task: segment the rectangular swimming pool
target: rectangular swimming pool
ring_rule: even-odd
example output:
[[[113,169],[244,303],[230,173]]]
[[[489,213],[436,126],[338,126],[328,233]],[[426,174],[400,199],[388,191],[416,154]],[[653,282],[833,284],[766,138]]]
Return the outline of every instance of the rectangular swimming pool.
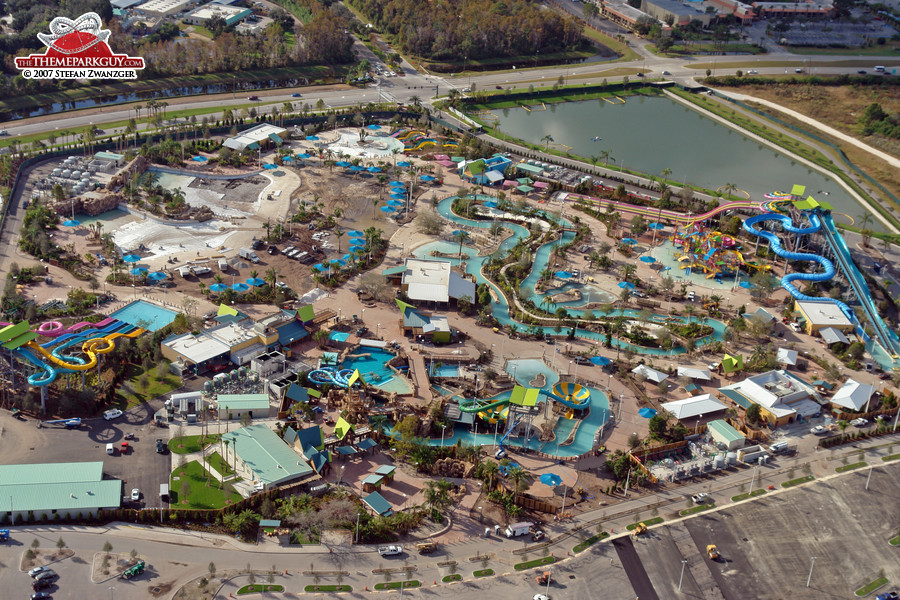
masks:
[[[349,332],[332,331],[329,336],[329,339],[339,342],[345,342],[349,338],[350,334]]]
[[[110,314],[110,316],[126,323],[154,332],[164,327],[173,322],[177,314],[176,312],[144,300],[137,300]]]

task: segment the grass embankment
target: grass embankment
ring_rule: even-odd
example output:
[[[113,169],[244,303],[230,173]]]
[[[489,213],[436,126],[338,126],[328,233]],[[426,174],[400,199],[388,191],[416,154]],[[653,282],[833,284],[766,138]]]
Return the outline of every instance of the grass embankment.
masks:
[[[863,597],[868,595],[888,583],[888,579],[884,577],[880,577],[855,591],[855,596],[859,597]]]
[[[602,533],[592,536],[578,544],[573,548],[573,552],[577,554],[581,552],[589,547],[595,543],[604,539],[610,535],[606,532],[602,532]]]
[[[663,517],[653,517],[653,518],[632,523],[626,526],[626,530],[630,531],[634,530],[641,522],[647,527],[658,524],[663,522]]]
[[[889,40],[883,45],[874,45],[869,47],[859,48],[820,48],[805,46],[802,47],[782,46],[787,52],[795,54],[825,56],[877,56],[882,57],[891,54],[897,54],[900,50],[900,42],[896,42]],[[872,66],[872,61],[867,59],[866,61],[854,61],[854,66]],[[877,64],[900,66],[896,61],[881,59]],[[828,63],[829,66],[834,63]]]
[[[393,582],[387,582],[375,584],[374,589],[379,590],[390,590],[404,588],[402,589],[416,588],[422,586],[419,580],[408,580],[407,581]]]
[[[776,130],[774,124],[770,126],[761,121],[740,112],[735,108],[710,99],[706,96],[681,91],[676,88],[670,88],[670,92],[764,139],[817,165],[839,177],[842,181],[864,199],[869,208],[884,217],[896,227],[900,228],[900,221],[879,203],[874,201],[863,189],[829,158],[810,145],[814,141],[796,132],[789,134]]]
[[[887,462],[894,460],[900,459],[900,454],[894,454],[888,456],[882,457],[882,461]]]
[[[348,585],[307,585],[303,590],[308,593],[317,592],[352,592],[352,587]]]
[[[717,506],[713,503],[709,503],[696,506],[680,511],[680,516],[688,516],[709,510]]]
[[[854,463],[840,466],[835,469],[837,473],[842,473],[846,472],[865,467],[868,464],[865,462],[858,462]]]
[[[442,580],[443,583],[447,583],[461,581],[462,579],[462,575],[457,573],[458,574],[451,574],[443,577]]]
[[[814,480],[814,476],[808,475],[803,477],[794,479],[780,483],[783,488],[788,488],[803,484],[808,482]]]
[[[121,383],[116,393],[122,403],[126,404],[126,408],[130,408],[155,398],[170,393],[182,385],[175,375],[168,373],[160,378],[157,374],[155,368],[151,368],[145,373],[141,366],[131,365],[128,372],[128,378]]]
[[[268,592],[283,592],[285,588],[281,585],[273,584],[252,584],[241,587],[237,592],[238,595],[250,594]]]
[[[234,472],[230,465],[228,464],[218,452],[214,452],[207,457],[207,464],[224,477],[226,477],[234,474]]]
[[[607,47],[620,56],[619,58],[610,62],[627,62],[640,59],[640,55],[626,43],[618,40],[586,26],[582,34],[590,40]]]
[[[489,569],[476,570],[473,574],[475,578],[478,578],[491,576],[495,573],[493,569],[487,568]]]
[[[889,540],[889,544],[892,546],[897,547],[895,546],[900,546],[900,535],[899,535]]]
[[[219,487],[221,483],[206,472],[202,465],[196,461],[192,461],[173,471],[170,483],[171,508],[218,509],[242,499],[239,493],[227,493]],[[188,482],[187,488],[183,489],[184,482]],[[186,491],[186,496],[181,494]]]
[[[220,438],[220,434],[208,434],[204,435],[196,435],[176,437],[171,439],[169,443],[169,448],[173,453],[180,454],[187,454],[197,452],[210,445],[218,442]]]
[[[737,502],[762,495],[766,493],[765,489],[761,488],[748,493],[743,493],[732,497],[732,502]]]
[[[516,564],[513,568],[517,571],[525,570],[536,567],[549,565],[556,562],[556,558],[552,556],[548,556],[537,559]]]

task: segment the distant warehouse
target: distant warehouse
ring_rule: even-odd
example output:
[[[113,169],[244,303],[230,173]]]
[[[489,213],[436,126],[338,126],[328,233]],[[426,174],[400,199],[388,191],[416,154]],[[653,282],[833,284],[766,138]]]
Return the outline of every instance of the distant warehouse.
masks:
[[[190,12],[183,18],[183,22],[192,25],[205,26],[210,19],[216,16],[222,17],[228,27],[241,21],[252,14],[252,9],[234,6],[228,6],[217,2],[213,2],[200,7]]]
[[[117,479],[103,479],[103,461],[91,462],[29,464],[15,465],[0,465],[0,511],[14,521],[18,515],[28,519],[56,518],[76,518],[80,516],[96,516],[99,510],[120,508],[122,495],[122,481]]]

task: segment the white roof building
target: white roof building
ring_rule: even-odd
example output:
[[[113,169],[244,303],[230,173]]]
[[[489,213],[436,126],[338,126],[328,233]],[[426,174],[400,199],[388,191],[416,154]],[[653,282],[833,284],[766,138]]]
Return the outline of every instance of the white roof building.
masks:
[[[793,366],[797,364],[798,352],[794,350],[779,348],[777,352],[776,360],[780,363]]]
[[[746,408],[747,401],[760,405],[777,419],[790,418],[797,416],[813,416],[821,411],[821,406],[817,401],[819,396],[815,388],[783,370],[774,370],[755,375],[737,383],[720,388],[720,392]]]
[[[825,327],[820,329],[818,333],[826,344],[830,346],[836,343],[850,344],[849,338],[840,330],[833,327]]]
[[[632,369],[632,373],[645,377],[646,379],[655,383],[660,383],[668,378],[667,374],[656,370],[642,364]]]
[[[665,403],[661,404],[662,408],[671,413],[679,420],[688,419],[702,415],[712,415],[718,412],[727,410],[727,406],[715,398],[710,394],[703,394],[689,398]]]
[[[796,301],[797,306],[812,325],[814,328],[827,327],[851,327],[852,323],[850,320],[838,306],[832,302],[810,302]]]
[[[163,16],[173,15],[183,10],[192,4],[192,0],[150,0],[138,7],[137,12]]]
[[[860,411],[869,401],[876,390],[874,386],[861,383],[853,379],[848,379],[841,388],[837,390],[830,400],[831,404],[836,405],[856,411]]]
[[[677,369],[677,377],[687,377],[696,380],[711,381],[711,372],[706,369],[702,369],[687,367],[679,367]]]
[[[476,286],[474,282],[453,271],[449,261],[438,261],[418,259],[407,259],[405,263],[406,269],[402,276],[401,286],[411,300],[438,302],[446,303],[453,299],[458,299],[466,295],[474,302]]]
[[[236,136],[227,139],[222,143],[226,147],[240,152],[246,149],[255,150],[270,141],[280,145],[287,135],[287,129],[267,123],[262,123],[240,133]]]
[[[188,24],[197,25],[205,25],[205,23],[215,16],[219,16],[225,21],[226,25],[232,25],[252,14],[252,10],[242,7],[224,5],[217,2],[213,2],[196,9],[187,14],[183,20]]]

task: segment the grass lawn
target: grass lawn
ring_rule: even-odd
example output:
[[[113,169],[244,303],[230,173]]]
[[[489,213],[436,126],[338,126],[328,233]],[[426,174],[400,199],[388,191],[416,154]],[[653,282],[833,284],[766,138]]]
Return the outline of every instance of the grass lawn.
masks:
[[[707,503],[680,511],[680,516],[687,516],[715,508],[715,503]]]
[[[403,589],[416,588],[421,586],[421,583],[417,580],[407,580],[409,581],[391,582],[387,582],[375,584],[374,589],[379,590],[384,590],[399,589],[402,587]]]
[[[811,474],[803,477],[783,482],[781,484],[782,488],[787,488],[796,486],[813,480],[814,478]]]
[[[887,456],[881,458],[884,462],[888,462],[894,460],[900,459],[900,454],[895,454]]]
[[[889,544],[892,546],[900,546],[900,535],[899,535],[889,540]]]
[[[541,558],[516,564],[514,567],[516,571],[519,571],[535,567],[548,565],[552,564],[556,561],[556,557],[550,556]]]
[[[195,452],[199,452],[203,448],[219,441],[220,434],[208,434],[204,436],[198,435],[176,437],[171,439],[169,443],[169,448],[173,453],[180,454],[186,454]]]
[[[228,495],[218,487],[219,483],[215,478],[209,477],[209,484],[207,484],[207,475],[201,464],[196,461],[192,461],[176,469],[172,474],[170,486],[171,507],[176,508],[218,509],[241,499],[240,495],[236,493]],[[182,485],[185,481],[189,483],[186,496],[182,497]]]
[[[601,533],[593,536],[576,545],[573,549],[573,553],[578,553],[586,549],[595,543],[604,539],[610,535],[606,531]]]
[[[664,522],[662,517],[655,517],[650,519],[641,521],[627,525],[626,528],[627,530],[631,531],[635,529],[639,523],[644,523],[647,527]]]
[[[458,574],[454,574],[448,575],[442,578],[442,582],[446,583],[460,581],[462,580],[462,575],[457,573]]]
[[[840,466],[836,468],[836,472],[841,473],[865,467],[868,464],[865,462],[856,462],[858,463],[853,463],[845,465]]]
[[[173,374],[168,373],[161,378],[157,377],[155,366],[147,372],[146,383],[142,378],[144,371],[139,365],[130,365],[128,372],[128,378],[124,380],[117,391],[117,396],[130,408],[162,395],[168,394],[182,385],[180,379]]]
[[[236,594],[240,595],[267,592],[283,592],[285,588],[281,585],[273,584],[255,584],[251,585],[247,585],[240,588]]]
[[[741,501],[752,497],[756,497],[762,495],[766,493],[765,489],[760,488],[748,493],[740,494],[732,497],[732,501],[735,502]]]
[[[887,584],[888,582],[887,578],[883,577],[879,577],[879,578],[860,588],[854,593],[858,597],[863,597],[873,592],[879,588]]]
[[[487,569],[477,570],[472,574],[477,578],[490,576],[494,574],[494,570],[489,568]]]
[[[315,592],[352,592],[352,587],[348,585],[307,585],[303,590],[308,593]]]
[[[234,472],[229,464],[227,464],[219,452],[215,452],[207,457],[208,464],[219,473],[224,476],[228,476],[234,474]]]

